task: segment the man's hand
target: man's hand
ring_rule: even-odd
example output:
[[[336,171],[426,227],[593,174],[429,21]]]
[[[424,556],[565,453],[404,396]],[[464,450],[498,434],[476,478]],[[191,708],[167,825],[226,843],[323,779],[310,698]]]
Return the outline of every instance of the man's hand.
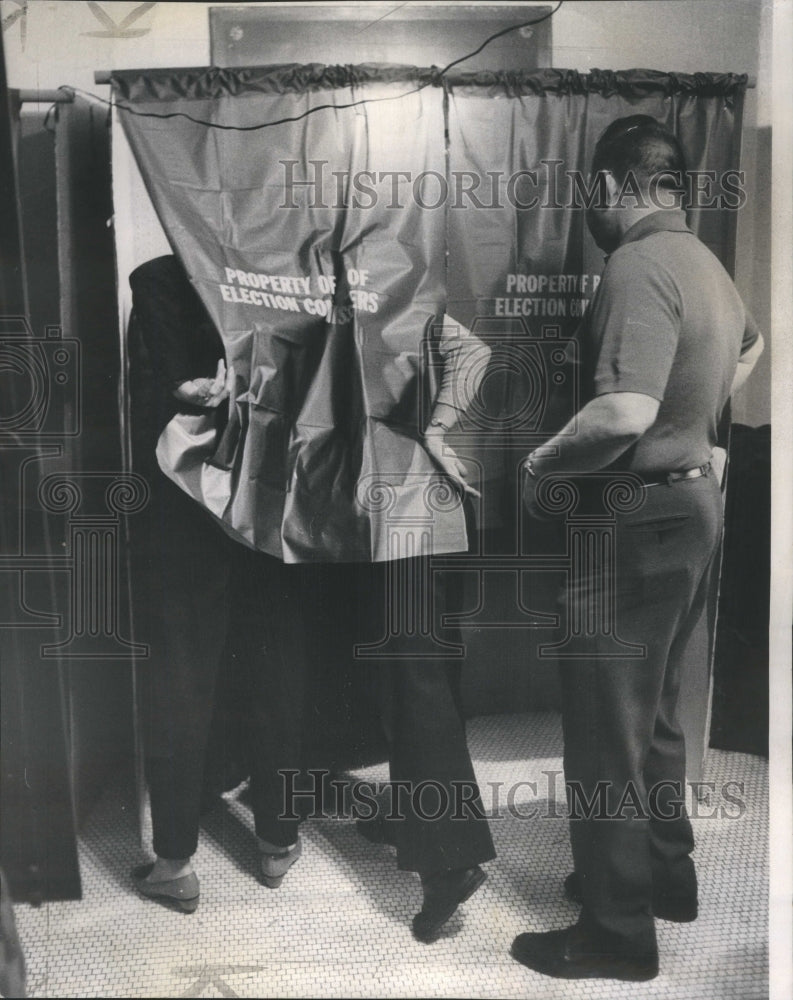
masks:
[[[467,493],[478,498],[482,497],[480,493],[466,482],[467,470],[452,448],[444,443],[445,433],[443,427],[430,426],[424,434],[424,443],[427,451],[441,469],[445,473]]]
[[[173,395],[182,402],[195,406],[207,408],[216,408],[224,400],[228,398],[233,387],[234,379],[234,368],[230,367],[227,373],[224,360],[220,358],[214,379],[200,378],[186,381],[173,390]]]

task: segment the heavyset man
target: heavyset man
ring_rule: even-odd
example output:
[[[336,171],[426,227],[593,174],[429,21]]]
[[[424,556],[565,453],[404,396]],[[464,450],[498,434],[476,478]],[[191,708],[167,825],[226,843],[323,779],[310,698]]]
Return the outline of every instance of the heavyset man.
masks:
[[[609,255],[597,293],[581,329],[585,405],[566,428],[526,460],[524,499],[531,510],[542,509],[544,476],[606,470],[637,485],[638,509],[616,515],[616,559],[609,585],[615,592],[615,628],[621,640],[643,648],[643,655],[625,659],[614,656],[608,634],[562,665],[564,764],[571,809],[570,832],[575,870],[564,885],[569,896],[583,903],[578,923],[563,930],[518,935],[512,946],[513,957],[535,971],[562,978],[652,979],[659,971],[654,919],[693,921],[698,904],[692,829],[684,809],[685,746],[677,715],[683,651],[707,599],[710,571],[722,531],[722,504],[718,480],[710,464],[719,419],[730,394],[743,383],[762,350],[762,340],[725,269],[689,229],[680,206],[686,164],[676,138],[652,117],[637,115],[612,122],[596,144],[592,172],[602,180],[605,197],[588,212],[587,223],[598,246]],[[602,580],[593,575],[572,581],[568,613],[576,616],[597,605]],[[585,477],[577,482],[586,503]]]

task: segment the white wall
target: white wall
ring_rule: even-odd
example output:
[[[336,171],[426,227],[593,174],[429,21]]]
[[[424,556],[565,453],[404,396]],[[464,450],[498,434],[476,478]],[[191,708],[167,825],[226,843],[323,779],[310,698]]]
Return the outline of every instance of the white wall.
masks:
[[[746,94],[743,161],[749,198],[738,223],[737,285],[767,335],[770,331],[770,259],[769,160],[771,111],[771,53],[773,0],[606,0],[602,2],[574,2],[567,0],[553,21],[553,65],[582,70],[644,68],[683,72],[710,71],[747,72],[757,78],[757,87]],[[82,0],[30,0],[25,19],[26,35],[23,48],[21,17],[4,34],[9,85],[17,88],[53,89],[65,83],[107,99],[109,87],[93,84],[94,70],[201,65],[209,63],[208,8],[222,4],[161,2],[112,34]],[[734,418],[753,425],[770,421],[770,354],[768,350],[757,373],[734,404]],[[142,7],[138,2],[106,2],[98,4],[118,26]],[[1,4],[4,18],[21,8],[7,0]],[[118,36],[122,30],[142,32],[139,36]],[[396,4],[384,3],[384,14]]]
[[[567,1],[553,19],[554,66],[587,70],[595,67],[605,69],[648,68],[683,71],[742,71],[762,74],[770,84],[770,38],[766,38],[762,61],[759,45],[761,13],[772,6],[772,0],[600,0],[596,2]],[[212,6],[240,6],[236,4],[193,2],[160,2],[128,25],[129,30],[146,32],[139,37],[98,37],[107,30],[82,0],[30,0],[26,20],[26,44],[22,50],[20,19],[4,33],[10,86],[50,88],[66,83],[107,96],[107,89],[93,85],[93,72],[98,69],[148,68],[205,64],[209,61],[208,9]],[[118,26],[141,6],[140,2],[106,2],[98,4]],[[14,3],[4,0],[1,11],[5,17],[18,9]],[[396,5],[383,3],[384,13]]]

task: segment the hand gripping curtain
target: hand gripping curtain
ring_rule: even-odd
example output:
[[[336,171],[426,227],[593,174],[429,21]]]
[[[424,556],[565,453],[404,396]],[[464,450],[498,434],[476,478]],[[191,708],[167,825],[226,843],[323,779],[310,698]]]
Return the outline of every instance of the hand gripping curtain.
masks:
[[[422,447],[419,430],[434,391],[430,353],[445,307],[445,237],[443,212],[405,210],[416,173],[442,176],[444,169],[442,92],[415,70],[370,73],[364,68],[305,67],[240,70],[209,70],[113,74],[115,96],[128,110],[119,113],[162,225],[221,334],[236,382],[225,428],[209,417],[177,417],[161,440],[158,455],[163,471],[215,514],[236,538],[288,562],[379,561],[412,554],[410,538],[422,537],[424,553],[465,551],[467,539],[461,501]],[[250,126],[283,119],[284,123],[258,130]],[[174,113],[224,126],[213,129]],[[400,524],[421,526],[400,536]],[[365,98],[375,100],[350,108],[340,107]]]

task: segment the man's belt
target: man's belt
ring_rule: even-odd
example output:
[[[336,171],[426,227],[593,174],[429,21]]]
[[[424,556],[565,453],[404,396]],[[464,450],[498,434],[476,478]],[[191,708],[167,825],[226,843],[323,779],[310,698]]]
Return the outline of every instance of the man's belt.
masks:
[[[644,482],[645,486],[668,485],[678,482],[693,480],[707,475],[711,469],[711,461],[701,466],[687,470],[664,473],[636,473]]]

